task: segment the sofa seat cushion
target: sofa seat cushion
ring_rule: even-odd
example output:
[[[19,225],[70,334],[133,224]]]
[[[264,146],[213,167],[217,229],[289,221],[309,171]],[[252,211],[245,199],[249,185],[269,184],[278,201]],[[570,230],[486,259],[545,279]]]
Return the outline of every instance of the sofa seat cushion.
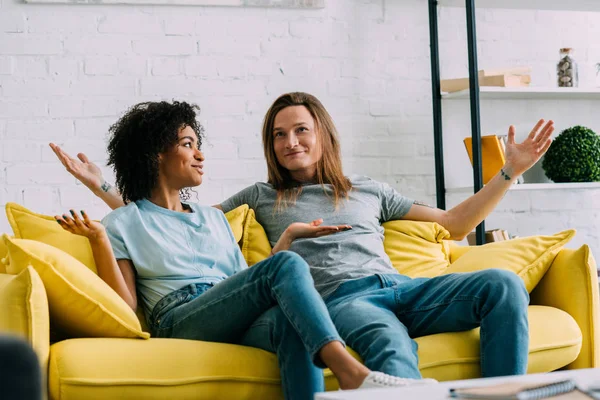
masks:
[[[529,321],[530,335],[528,373],[537,373],[548,372],[558,369],[567,365],[577,358],[582,346],[582,334],[580,328],[572,317],[565,312],[556,308],[541,306],[529,306]],[[479,328],[470,331],[451,333],[445,333],[416,338],[420,363],[419,367],[423,377],[436,379],[442,381],[481,378],[480,364],[480,351]],[[331,379],[326,379],[326,390],[332,390],[337,388],[335,381]],[[331,377],[331,372],[326,370],[325,377]]]
[[[276,356],[263,350],[243,346],[187,340],[152,338],[148,340],[113,338],[68,339],[54,344],[50,348],[49,390],[50,400],[84,399],[88,400],[103,399],[279,399],[283,397],[280,387],[279,371]]]
[[[555,308],[543,306],[529,306],[529,333],[530,338],[528,368],[528,373],[539,373],[552,371],[567,365],[577,358],[582,344],[582,336],[580,328],[572,317],[564,311]],[[432,377],[441,381],[477,378],[480,377],[480,346],[479,328],[470,331],[454,333],[445,333],[427,336],[415,339],[419,346],[420,369],[424,377]]]
[[[162,399],[166,398],[189,399],[257,398],[264,399],[282,399],[276,356],[263,350],[234,345],[174,339],[151,339],[144,341],[132,339],[102,338],[68,339],[51,346],[49,380],[50,400],[87,399]],[[534,373],[555,370],[572,362],[580,352],[582,336],[578,326],[568,314],[555,308],[540,306],[529,306],[530,340],[529,372]],[[419,345],[420,368],[424,376],[442,380],[469,379],[479,377],[479,329],[466,332],[438,334],[415,339]],[[337,389],[337,384],[330,371],[325,369],[327,390]]]

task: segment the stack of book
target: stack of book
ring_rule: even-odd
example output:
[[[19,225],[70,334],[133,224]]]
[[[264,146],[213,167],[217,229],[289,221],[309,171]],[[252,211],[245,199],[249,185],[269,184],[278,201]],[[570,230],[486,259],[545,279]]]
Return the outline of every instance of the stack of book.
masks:
[[[489,243],[507,240],[510,240],[511,238],[509,234],[506,230],[496,229],[490,230],[485,232],[485,243]],[[476,241],[475,232],[471,232],[467,237],[468,244],[472,246],[476,245]]]
[[[479,85],[483,87],[487,86],[500,87],[528,87],[531,82],[531,67],[513,67],[515,68],[493,69],[487,69],[478,71]],[[470,85],[469,78],[460,78],[456,79],[449,79],[441,80],[441,91],[448,93],[469,89]]]

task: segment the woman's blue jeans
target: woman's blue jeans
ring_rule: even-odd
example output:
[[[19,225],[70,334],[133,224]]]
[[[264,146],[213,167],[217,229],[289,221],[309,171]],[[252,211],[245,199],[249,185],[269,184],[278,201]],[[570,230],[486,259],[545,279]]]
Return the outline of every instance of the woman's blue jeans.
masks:
[[[480,326],[480,363],[482,376],[486,377],[522,374],[526,373],[529,343],[527,309],[529,297],[522,280],[513,272],[491,269],[473,273],[453,274],[431,278],[411,279],[402,275],[376,275],[343,283],[326,301],[331,316],[338,331],[348,346],[358,352],[368,368],[396,376],[410,378],[422,378],[418,367],[417,344],[412,338],[446,332],[466,331]]]
[[[326,306],[316,290],[306,262],[295,253],[284,251],[226,279],[213,286],[205,284],[189,285],[166,296],[157,303],[153,310],[149,323],[154,336],[239,344],[260,348],[277,354],[281,376],[285,399],[312,399],[315,393],[324,390],[323,373],[319,367],[324,367],[318,356],[319,350],[327,343],[342,340],[329,316]]]

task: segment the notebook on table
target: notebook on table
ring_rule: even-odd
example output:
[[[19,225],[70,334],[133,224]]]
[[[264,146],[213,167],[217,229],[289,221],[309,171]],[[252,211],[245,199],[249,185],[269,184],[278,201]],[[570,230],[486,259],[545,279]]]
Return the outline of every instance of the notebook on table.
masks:
[[[450,389],[450,397],[454,398],[465,399],[498,400],[528,400],[549,399],[572,400],[581,399],[594,399],[578,389],[573,380],[565,380],[556,382],[543,384],[534,384],[512,383],[500,384],[492,386],[467,388],[462,388]]]

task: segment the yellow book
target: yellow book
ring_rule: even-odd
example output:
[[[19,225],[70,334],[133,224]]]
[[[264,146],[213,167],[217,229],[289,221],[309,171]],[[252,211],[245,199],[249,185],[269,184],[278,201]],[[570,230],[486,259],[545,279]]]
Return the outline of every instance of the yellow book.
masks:
[[[482,164],[483,184],[486,184],[498,173],[505,163],[505,157],[502,139],[496,135],[481,136],[481,154]],[[471,162],[473,166],[472,143],[472,137],[468,137],[464,139],[465,146]]]

